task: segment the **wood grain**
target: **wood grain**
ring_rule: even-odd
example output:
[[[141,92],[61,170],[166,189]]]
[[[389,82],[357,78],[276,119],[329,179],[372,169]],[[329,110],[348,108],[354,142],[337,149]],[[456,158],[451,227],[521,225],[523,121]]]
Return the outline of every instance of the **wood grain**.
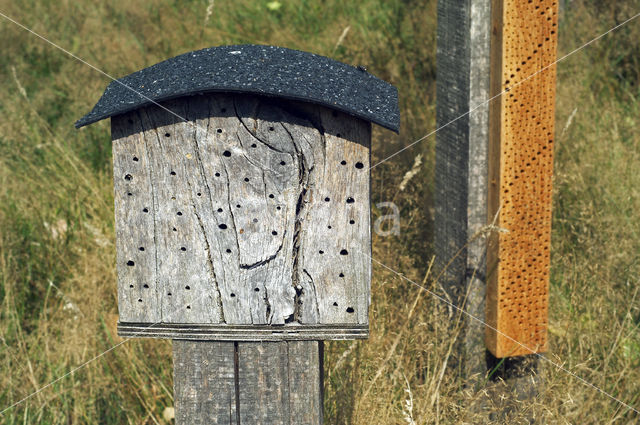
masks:
[[[163,103],[165,107],[190,121],[186,122],[154,105],[112,118],[116,211],[120,322],[131,323],[201,324],[274,326],[288,324],[367,325],[371,268],[368,256],[356,253],[370,251],[369,184],[370,123],[318,106],[240,95],[213,94],[187,97]]]
[[[176,424],[247,424],[318,425],[322,423],[322,343],[317,341],[305,341],[246,343],[174,340],[174,380],[176,407]]]
[[[176,424],[204,425],[209,424],[237,424],[235,355],[235,347],[233,342],[202,341],[189,341],[173,340],[174,392]]]
[[[435,213],[434,235],[436,251],[436,267],[442,274],[440,281],[450,300],[474,317],[484,317],[486,281],[486,242],[478,234],[487,223],[487,169],[489,137],[488,131],[489,107],[484,103],[489,96],[490,52],[490,0],[473,0],[462,2],[455,0],[438,0],[437,65],[437,102],[436,111],[438,132],[436,138]],[[484,325],[463,316],[460,330],[461,334],[452,361],[457,363],[464,377],[481,376],[486,372],[485,360]]]
[[[497,224],[508,231],[494,235],[489,243],[488,254],[487,321],[496,331],[488,328],[486,332],[486,346],[497,357],[516,356],[546,351],[547,345],[547,326],[553,163],[555,80],[555,66],[546,67],[556,60],[557,32],[557,2],[551,0],[531,1],[504,0],[493,2],[492,69],[498,71],[492,79],[492,95],[509,90],[493,103],[491,113],[489,216],[499,215]]]

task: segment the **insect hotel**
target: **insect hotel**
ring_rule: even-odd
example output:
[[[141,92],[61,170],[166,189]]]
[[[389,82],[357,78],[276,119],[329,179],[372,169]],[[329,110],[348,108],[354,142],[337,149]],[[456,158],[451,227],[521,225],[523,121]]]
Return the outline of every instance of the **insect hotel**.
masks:
[[[177,423],[322,423],[322,340],[367,338],[371,272],[369,183],[371,122],[398,132],[399,116],[396,88],[363,70],[318,55],[271,46],[241,45],[210,48],[181,55],[111,82],[93,110],[76,123],[77,128],[111,117],[113,156],[119,321],[118,334],[125,337],[173,338]]]

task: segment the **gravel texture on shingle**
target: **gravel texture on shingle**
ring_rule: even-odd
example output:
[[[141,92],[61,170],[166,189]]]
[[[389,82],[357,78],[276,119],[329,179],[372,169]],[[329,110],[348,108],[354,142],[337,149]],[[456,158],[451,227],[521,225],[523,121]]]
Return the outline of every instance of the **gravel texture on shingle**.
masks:
[[[91,112],[74,123],[77,128],[160,101],[191,95],[214,92],[228,92],[245,93],[290,99],[318,104],[344,112],[394,131],[399,132],[400,119],[397,89],[390,84],[368,73],[364,68],[351,66],[319,55],[280,47],[257,45],[233,45],[209,48],[180,55],[111,82]]]

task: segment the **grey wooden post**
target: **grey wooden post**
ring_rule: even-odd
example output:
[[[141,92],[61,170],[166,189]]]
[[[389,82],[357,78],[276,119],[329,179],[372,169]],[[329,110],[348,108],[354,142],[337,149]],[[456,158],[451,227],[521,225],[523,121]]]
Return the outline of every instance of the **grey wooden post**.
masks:
[[[489,105],[482,105],[436,133],[435,228],[435,245],[438,270],[445,270],[440,281],[450,300],[473,316],[484,319],[484,311],[486,284],[486,247],[484,238],[474,237],[487,223],[489,120]],[[438,0],[437,56],[437,128],[441,127],[480,105],[489,97],[491,0],[472,0],[463,2],[452,0]],[[486,372],[484,337],[484,325],[464,316],[457,353],[457,365],[464,377],[481,376]]]
[[[110,116],[112,123],[119,319],[118,330],[120,336],[174,339],[174,382],[177,424],[322,424],[322,340],[367,338],[371,272],[370,245],[369,169],[371,121],[397,131],[399,119],[396,88],[357,68],[307,53],[269,46],[240,45],[206,49],[181,55],[111,83],[93,111],[75,124],[81,126]]]

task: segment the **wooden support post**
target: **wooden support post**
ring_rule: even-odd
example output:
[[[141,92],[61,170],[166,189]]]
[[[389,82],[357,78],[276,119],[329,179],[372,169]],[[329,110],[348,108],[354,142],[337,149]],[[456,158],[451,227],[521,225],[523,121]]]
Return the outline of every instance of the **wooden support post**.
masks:
[[[174,340],[174,383],[176,406],[176,424],[230,424],[274,424],[293,425],[302,424],[317,425],[322,424],[322,357],[322,342],[314,341],[252,342],[226,342]]]
[[[436,164],[436,245],[440,268],[447,267],[441,283],[451,300],[472,315],[487,322],[489,328],[465,317],[458,354],[462,374],[466,379],[501,365],[493,376],[505,379],[508,392],[515,392],[518,399],[525,399],[535,395],[537,363],[529,348],[538,353],[546,349],[546,336],[551,200],[555,67],[551,67],[529,78],[555,60],[557,33],[557,5],[555,1],[471,0],[467,2],[440,0],[438,4],[438,36],[437,127],[458,119],[437,133]],[[497,216],[495,224],[505,232],[492,232],[488,242],[481,234],[482,227],[493,223]],[[475,106],[507,89],[508,93],[493,100],[489,105]],[[528,348],[513,342],[512,337]]]
[[[485,246],[483,238],[476,236],[487,223],[487,176],[489,107],[483,104],[489,96],[490,46],[490,0],[472,0],[465,2],[454,0],[438,0],[437,81],[437,128],[441,127],[471,110],[473,111],[440,130],[436,135],[436,193],[435,244],[439,269],[444,271],[441,283],[451,301],[475,317],[484,318],[485,291]],[[483,324],[464,316],[457,354],[457,362],[464,377],[481,376],[486,372]]]

